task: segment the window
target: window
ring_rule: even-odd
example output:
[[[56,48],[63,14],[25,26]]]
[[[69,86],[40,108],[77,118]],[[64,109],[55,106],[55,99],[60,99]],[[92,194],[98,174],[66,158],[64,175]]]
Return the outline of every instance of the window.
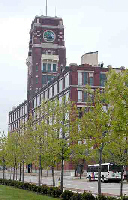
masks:
[[[41,103],[44,99],[44,93],[41,93]]]
[[[49,92],[49,98],[52,98],[52,87],[50,87]]]
[[[48,98],[48,90],[46,90],[45,93],[45,100],[49,99]]]
[[[36,77],[36,84],[38,84],[38,77]]]
[[[65,88],[69,87],[69,75],[68,73],[65,77]]]
[[[36,71],[38,71],[38,65],[36,65]]]
[[[41,105],[40,104],[40,95],[38,95],[37,98],[37,106]]]
[[[51,63],[48,63],[48,72],[51,72]]]
[[[46,69],[47,63],[43,63],[42,70],[44,72],[46,72]]]
[[[78,85],[82,85],[82,73],[80,72],[78,72]]]
[[[93,77],[90,77],[89,80],[89,85],[92,86],[93,86]]]
[[[56,64],[53,64],[53,72],[56,72]]]
[[[94,83],[93,72],[78,72],[78,85],[85,85],[90,84],[88,85],[93,86]]]
[[[105,83],[107,79],[106,74],[101,73],[100,76],[100,86],[104,87],[105,85]]]
[[[65,95],[65,100],[68,101],[69,99],[69,93],[68,91]]]
[[[84,92],[83,93],[83,102],[93,102],[94,98],[94,94],[92,93],[87,93],[86,91]]]
[[[34,98],[34,108],[36,108],[36,98]]]
[[[89,73],[85,72],[83,74],[83,83],[84,85],[88,84],[88,74]]]
[[[58,91],[57,93],[57,82],[54,86],[54,95],[57,95]]]
[[[78,102],[82,102],[82,91],[78,91]]]
[[[54,77],[52,75],[48,75],[47,77],[47,81],[52,81],[50,80]]]
[[[60,93],[63,89],[63,80],[62,78],[59,82],[59,91]]]
[[[84,102],[87,102],[88,98],[87,100],[87,92],[84,92],[83,95],[84,98],[83,99]]]
[[[46,84],[47,83],[47,79],[46,75],[42,75],[42,84]]]

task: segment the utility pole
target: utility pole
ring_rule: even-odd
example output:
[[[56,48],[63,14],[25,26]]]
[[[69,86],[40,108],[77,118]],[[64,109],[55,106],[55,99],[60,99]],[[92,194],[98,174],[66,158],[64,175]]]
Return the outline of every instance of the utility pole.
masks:
[[[46,1],[46,17],[47,15],[47,0]]]

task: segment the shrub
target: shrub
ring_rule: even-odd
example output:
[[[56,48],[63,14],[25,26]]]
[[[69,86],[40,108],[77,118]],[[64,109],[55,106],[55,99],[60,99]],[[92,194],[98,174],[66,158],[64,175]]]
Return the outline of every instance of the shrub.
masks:
[[[108,198],[107,196],[107,200],[118,200],[116,199],[118,198],[109,196]],[[127,198],[127,200],[128,200],[128,199]]]
[[[73,196],[69,199],[72,200],[82,200],[82,194],[78,193],[77,193],[73,194]]]
[[[38,186],[37,188],[37,192],[41,194],[42,192],[42,186]]]
[[[95,200],[95,197],[90,193],[84,192],[82,195],[82,199],[85,200]]]
[[[123,195],[122,200],[128,200],[128,196],[124,196]]]
[[[108,198],[107,197],[103,195],[100,195],[96,198],[99,200],[107,200]]]
[[[62,193],[61,189],[57,187],[56,188],[55,186],[54,191],[53,197],[60,197],[60,196]]]
[[[75,193],[71,192],[73,191],[65,190],[62,194],[61,196],[63,200],[70,200],[70,199],[73,195]]]
[[[46,185],[42,185],[42,194],[47,194],[48,190],[48,186]]]
[[[56,197],[60,197],[61,193],[62,194],[61,190],[57,187],[49,187],[47,193],[49,195],[55,198]]]

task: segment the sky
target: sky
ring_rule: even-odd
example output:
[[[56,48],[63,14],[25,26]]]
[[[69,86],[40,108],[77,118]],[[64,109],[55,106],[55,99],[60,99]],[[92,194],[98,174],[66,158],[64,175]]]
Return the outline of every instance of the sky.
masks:
[[[99,51],[99,63],[103,62],[104,66],[111,65],[114,67],[119,67],[124,66],[128,69],[128,4],[128,0],[52,0],[48,0],[48,16],[55,16],[62,17],[65,29],[65,43],[66,49],[67,65],[70,63],[74,63],[81,64],[81,56],[85,53],[92,51]],[[17,106],[27,99],[27,71],[26,60],[28,52],[29,34],[31,23],[36,15],[45,15],[45,0],[1,0],[0,3],[0,132],[4,131],[7,135],[8,127],[8,114],[12,109],[13,106]]]

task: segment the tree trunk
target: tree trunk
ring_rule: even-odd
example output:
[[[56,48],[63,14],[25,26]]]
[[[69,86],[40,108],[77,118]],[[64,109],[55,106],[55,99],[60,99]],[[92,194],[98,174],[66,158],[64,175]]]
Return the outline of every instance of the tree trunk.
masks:
[[[3,181],[5,178],[5,161],[3,157]]]
[[[123,167],[122,165],[121,174],[121,179],[120,192],[120,197],[124,196],[123,195]]]
[[[80,169],[80,180],[81,178],[82,173]]]
[[[13,182],[15,179],[15,166],[14,164],[13,176]]]
[[[41,167],[41,178],[42,176],[42,165]]]
[[[23,164],[22,177],[22,181],[24,184],[24,159],[22,163],[23,163]]]
[[[77,177],[77,166],[75,169],[75,177]]]
[[[39,157],[39,171],[38,184],[40,187],[41,181],[41,154]]]
[[[61,190],[63,193],[63,175],[64,167],[64,163],[63,152],[63,148],[62,150],[62,154],[61,167]]]
[[[54,167],[52,165],[52,172],[53,182],[53,186],[55,186],[55,182],[54,173]]]
[[[102,149],[99,149],[99,163],[98,176],[98,194],[100,197],[101,193],[101,171],[102,157]]]
[[[15,157],[15,165],[16,173],[15,171],[16,177],[16,181],[17,179],[17,161]]]
[[[19,181],[21,181],[21,162],[20,165],[20,174]]]
[[[17,163],[16,165],[16,181],[17,179]]]

